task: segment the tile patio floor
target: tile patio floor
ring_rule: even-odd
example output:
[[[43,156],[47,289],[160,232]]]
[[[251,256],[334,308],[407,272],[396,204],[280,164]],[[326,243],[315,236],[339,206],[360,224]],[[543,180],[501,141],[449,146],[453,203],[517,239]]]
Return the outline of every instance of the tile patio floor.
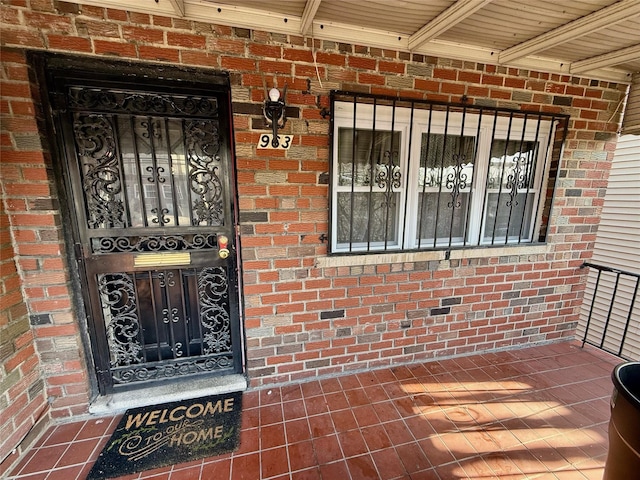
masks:
[[[452,479],[601,479],[608,445],[609,400],[612,392],[611,371],[620,360],[588,346],[582,350],[577,342],[565,343],[388,368],[298,384],[250,390],[244,394],[241,445],[236,452],[123,477],[127,479],[180,480],[246,480],[269,479],[277,480]],[[120,418],[98,418],[50,427],[10,474],[9,480],[83,480]]]

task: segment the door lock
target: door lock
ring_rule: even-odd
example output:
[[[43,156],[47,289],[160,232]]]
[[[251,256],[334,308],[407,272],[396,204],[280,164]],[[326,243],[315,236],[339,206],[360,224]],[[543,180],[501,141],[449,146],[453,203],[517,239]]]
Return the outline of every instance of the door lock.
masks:
[[[224,236],[225,235],[220,235],[218,238],[218,245],[219,247],[218,254],[221,259],[226,259],[229,255],[230,252],[228,248],[228,237]]]

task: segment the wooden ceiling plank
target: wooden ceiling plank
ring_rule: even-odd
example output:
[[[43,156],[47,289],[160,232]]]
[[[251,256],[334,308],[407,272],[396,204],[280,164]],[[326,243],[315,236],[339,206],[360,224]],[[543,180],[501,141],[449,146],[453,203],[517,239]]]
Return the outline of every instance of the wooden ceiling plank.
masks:
[[[601,29],[629,19],[629,18],[640,14],[640,0],[622,0],[612,5],[559,27],[541,35],[504,50],[499,55],[499,63],[508,63],[554,46],[594,32]]]
[[[620,64],[640,58],[640,44],[630,47],[578,61],[572,63],[570,67],[570,73],[583,73],[594,69],[608,67]]]
[[[493,0],[458,0],[435,18],[409,37],[408,42],[409,49],[412,50],[420,46],[433,39],[471,15]]]
[[[302,35],[306,35],[313,23],[316,14],[322,0],[307,0],[301,18],[300,32]]]

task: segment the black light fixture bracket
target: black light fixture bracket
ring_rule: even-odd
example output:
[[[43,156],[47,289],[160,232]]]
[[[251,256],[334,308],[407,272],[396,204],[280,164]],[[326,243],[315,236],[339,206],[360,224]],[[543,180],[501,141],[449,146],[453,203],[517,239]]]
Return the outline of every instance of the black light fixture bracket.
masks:
[[[286,97],[287,87],[286,83],[281,97],[280,92],[275,86],[268,91],[267,88],[265,79],[263,77],[263,82],[265,93],[265,99],[263,107],[263,112],[267,123],[271,125],[273,136],[271,144],[273,148],[278,148],[280,143],[278,137],[278,129],[283,128],[286,122]]]

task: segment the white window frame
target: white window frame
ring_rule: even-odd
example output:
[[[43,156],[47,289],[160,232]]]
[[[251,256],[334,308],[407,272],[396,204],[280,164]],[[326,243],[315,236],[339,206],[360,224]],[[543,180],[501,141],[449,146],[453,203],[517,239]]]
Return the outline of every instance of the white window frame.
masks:
[[[398,251],[417,250],[418,215],[420,160],[422,135],[428,133],[461,136],[463,113],[426,109],[411,109],[406,107],[335,101],[333,105],[333,144],[330,222],[331,228],[330,248],[332,253],[380,253],[386,251]],[[553,126],[550,119],[537,118],[526,122],[521,116],[485,115],[467,112],[464,116],[464,135],[476,138],[476,157],[474,161],[473,177],[463,193],[469,194],[470,212],[464,221],[466,241],[437,241],[434,248],[432,239],[426,244],[422,241],[419,250],[445,249],[458,247],[473,248],[488,246],[504,246],[533,243],[540,229],[543,211],[539,198],[546,190],[553,144],[557,122]],[[401,134],[399,165],[402,176],[402,187],[393,191],[401,193],[396,221],[397,243],[366,244],[338,243],[338,193],[351,192],[351,186],[340,186],[338,176],[339,128],[373,130],[375,110],[375,131],[395,131]],[[488,203],[488,193],[497,193],[486,187],[492,140],[507,140],[514,142],[536,141],[538,145],[535,171],[532,188],[518,189],[517,193],[533,193],[531,215],[522,217],[529,222],[529,229],[519,237],[504,238],[496,236],[495,241],[484,239],[487,213],[482,211]],[[354,191],[370,191],[368,187],[357,187]],[[382,191],[374,183],[373,192]],[[502,193],[509,192],[503,188]],[[354,108],[356,116],[354,123]]]

